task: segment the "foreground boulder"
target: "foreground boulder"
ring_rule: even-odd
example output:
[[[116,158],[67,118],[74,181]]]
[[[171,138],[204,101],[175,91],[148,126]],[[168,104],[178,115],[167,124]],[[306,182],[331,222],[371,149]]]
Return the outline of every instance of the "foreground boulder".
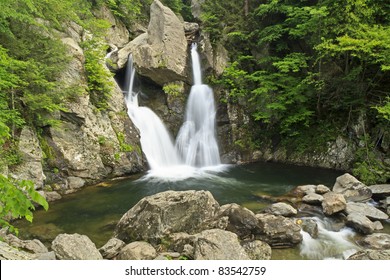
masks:
[[[179,232],[196,233],[201,231],[206,228],[208,223],[213,219],[220,207],[218,203],[209,191],[195,191],[191,190],[182,192],[168,191],[156,194],[142,199],[121,218],[116,227],[114,236],[126,242],[140,240],[148,241],[154,243],[158,243],[160,239],[172,233]]]
[[[378,249],[376,250],[383,249],[390,249],[390,234],[380,233],[374,233],[363,238],[360,242],[360,244],[367,247],[371,249]]]
[[[98,260],[103,259],[102,256],[98,250],[95,245],[87,236],[78,234],[60,234],[53,240],[52,244],[52,248],[55,253],[57,258],[61,260]]]
[[[346,206],[346,201],[343,195],[338,193],[333,192],[329,192],[325,194],[324,194],[323,198],[322,205],[323,210],[326,215],[331,215],[339,212],[345,210]]]

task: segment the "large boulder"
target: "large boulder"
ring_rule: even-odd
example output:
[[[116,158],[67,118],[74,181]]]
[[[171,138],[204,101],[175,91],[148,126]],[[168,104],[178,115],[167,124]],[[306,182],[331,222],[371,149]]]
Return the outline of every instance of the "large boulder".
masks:
[[[57,258],[61,260],[98,260],[103,259],[102,256],[98,250],[95,245],[87,236],[78,234],[60,234],[53,240],[52,244],[52,248],[55,253]]]
[[[141,240],[157,242],[162,238],[172,233],[179,232],[196,233],[206,228],[213,219],[220,207],[218,203],[208,191],[192,191],[181,191],[183,192],[168,191],[149,196],[142,199],[121,218],[116,227],[115,232],[116,237],[126,242],[130,241]]]
[[[285,248],[292,247],[298,244],[302,241],[301,229],[299,225],[297,225],[293,219],[288,218],[281,216],[277,216],[269,214],[257,214],[256,216],[259,222],[259,226],[261,231],[255,235],[255,238],[263,241],[267,243],[274,248]]]
[[[357,202],[361,202],[368,201],[372,195],[372,191],[364,184],[351,175],[346,172],[344,175],[337,177],[335,184],[333,187],[333,192],[339,193],[343,194],[347,201]]]
[[[132,54],[134,65],[138,73],[149,78],[161,86],[169,82],[176,81],[186,81],[187,77],[186,73],[187,69],[187,41],[185,35],[183,23],[179,19],[169,8],[164,6],[159,0],[154,0],[150,8],[150,20],[147,32],[136,38],[118,52],[118,59],[117,63],[119,68],[123,68],[127,61],[130,53]]]

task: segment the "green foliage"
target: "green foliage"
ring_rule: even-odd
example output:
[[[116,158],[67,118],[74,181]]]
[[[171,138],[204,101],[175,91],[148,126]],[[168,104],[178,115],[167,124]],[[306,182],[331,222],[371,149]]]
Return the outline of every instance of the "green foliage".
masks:
[[[178,97],[183,95],[183,86],[180,84],[174,82],[172,83],[168,83],[163,86],[163,91],[168,95],[175,96],[173,97]]]
[[[126,143],[125,139],[125,135],[121,132],[119,132],[118,131],[117,136],[120,146],[121,153],[122,152],[132,152],[134,150],[133,146],[130,145]]]
[[[113,88],[113,83],[109,81],[112,75],[105,67],[103,59],[106,46],[98,39],[91,38],[91,39],[83,43],[85,58],[85,64],[84,66],[87,74],[88,90],[91,96],[91,100],[98,109],[103,110],[108,109],[108,101],[111,96],[111,92]]]
[[[32,212],[35,208],[32,202],[34,202],[42,206],[46,211],[48,208],[48,204],[44,197],[41,196],[34,188],[34,184],[30,181],[16,181],[12,179],[7,178],[3,175],[0,174],[0,226],[9,228],[11,232],[18,233],[18,230],[9,223],[9,219],[24,218],[30,222],[32,222],[33,218],[33,214]]]

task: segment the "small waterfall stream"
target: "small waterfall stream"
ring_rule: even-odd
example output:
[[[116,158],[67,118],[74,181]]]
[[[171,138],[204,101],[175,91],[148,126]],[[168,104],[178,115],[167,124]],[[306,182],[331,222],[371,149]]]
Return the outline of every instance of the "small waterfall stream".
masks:
[[[191,55],[193,67],[194,84],[191,89],[186,108],[185,120],[179,131],[175,144],[173,139],[160,118],[149,107],[139,106],[138,101],[138,92],[135,92],[133,88],[135,72],[131,55],[129,57],[127,65],[125,86],[124,90],[125,94],[125,98],[128,110],[128,115],[140,132],[141,142],[142,149],[147,159],[150,169],[149,174],[153,174],[153,177],[170,177],[180,179],[193,176],[199,172],[199,168],[208,168],[213,169],[221,165],[218,146],[215,133],[215,123],[216,113],[214,101],[213,91],[208,85],[202,84],[200,62],[196,44],[192,44]]]

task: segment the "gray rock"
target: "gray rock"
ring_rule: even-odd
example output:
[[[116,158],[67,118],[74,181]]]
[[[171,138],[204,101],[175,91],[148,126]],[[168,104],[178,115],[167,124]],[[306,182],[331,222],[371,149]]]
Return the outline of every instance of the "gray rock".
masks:
[[[18,250],[18,249],[11,246],[5,242],[1,241],[0,242],[0,260],[31,260],[35,259],[35,254],[30,253]]]
[[[49,252],[36,254],[36,258],[34,259],[39,260],[55,260],[57,259],[54,251],[51,251]]]
[[[45,192],[45,196],[47,201],[50,202],[58,200],[59,200],[63,197],[56,191],[51,191],[49,192]]]
[[[21,250],[26,251],[33,254],[39,254],[48,253],[48,250],[41,241],[37,239],[29,240],[22,240],[17,237],[13,235],[9,234],[3,239],[11,246],[17,248]]]
[[[359,251],[349,257],[348,260],[390,260],[390,250],[361,250],[363,251]]]
[[[228,222],[226,228],[226,230],[233,232],[238,235],[242,239],[243,239],[253,234],[258,226],[258,221],[254,213],[246,208],[234,203],[233,204],[229,204],[221,206],[218,216],[224,216],[228,218]]]
[[[55,253],[57,258],[61,260],[99,260],[103,258],[100,253],[97,249],[95,245],[87,236],[78,234],[60,234],[53,240],[52,244],[52,248]]]
[[[371,221],[365,216],[359,213],[354,212],[354,213],[349,214],[347,217],[347,225],[351,226],[352,227],[358,231],[364,234],[372,234],[376,227],[372,221]]]
[[[42,164],[43,160],[43,154],[42,150],[40,146],[39,140],[34,130],[27,126],[23,126],[19,140],[18,148],[23,161],[14,168],[13,168],[12,172],[15,177],[20,180],[29,180],[33,181],[36,189],[40,189],[44,186],[44,182],[46,178],[43,172],[43,168]]]
[[[196,240],[194,244],[194,256],[195,260],[248,260],[250,259],[244,249],[240,244],[237,235],[231,232],[218,229],[214,229],[210,230],[206,230],[196,235]]]
[[[322,195],[315,193],[312,193],[305,195],[302,199],[303,202],[310,204],[321,204],[323,200],[324,199]]]
[[[368,187],[351,175],[346,172],[344,175],[337,177],[336,182],[333,188],[333,192],[339,193],[343,194],[346,200],[350,202],[350,201],[355,202],[361,202],[368,201],[372,195],[372,191]]]
[[[372,191],[372,195],[375,197],[386,197],[390,196],[390,184],[381,184],[377,185],[372,185],[367,187]]]
[[[390,249],[390,234],[380,233],[374,233],[363,238],[359,243],[363,246],[367,247],[370,249],[382,250],[386,249]]]
[[[329,192],[330,192],[330,190],[327,186],[320,184],[321,185],[317,185],[315,189],[315,191],[317,194],[321,194],[321,195],[326,193]]]
[[[142,241],[137,241],[129,244],[122,248],[117,258],[117,259],[122,260],[152,260],[156,258],[157,256],[157,252],[155,248],[153,246],[146,242]]]
[[[176,232],[196,233],[207,227],[208,223],[213,220],[215,215],[220,208],[218,203],[208,191],[167,191],[146,197],[141,200],[121,218],[116,227],[114,236],[124,241],[144,240],[152,242],[157,242],[163,237]]]
[[[303,230],[308,233],[309,233],[312,238],[317,238],[318,236],[319,231],[318,229],[318,225],[315,220],[311,219],[303,219],[300,221],[302,221],[301,225],[302,229]]]
[[[384,227],[380,221],[375,221],[373,222],[374,226],[374,230],[379,231],[379,230],[383,230],[384,228]]]
[[[67,179],[68,181],[68,185],[70,189],[77,189],[82,188],[85,184],[85,180],[81,179],[83,178],[69,176]]]
[[[278,202],[280,203],[274,203],[264,210],[264,212],[269,213],[275,215],[279,215],[287,217],[293,216],[297,214],[297,210],[295,208],[288,204],[283,202]]]
[[[272,251],[270,246],[266,243],[262,241],[258,240],[255,240],[251,241],[243,241],[241,244],[244,249],[250,258],[250,259],[255,260],[270,260],[271,258]]]
[[[257,214],[256,217],[259,222],[260,232],[256,233],[255,238],[263,241],[269,244],[273,248],[288,248],[300,243],[302,240],[301,230],[300,226],[296,224],[294,220],[286,217],[267,214]]]
[[[122,248],[126,245],[122,240],[115,238],[111,238],[107,243],[100,248],[99,247],[99,251],[104,259],[114,259],[119,253]]]
[[[338,193],[333,192],[329,192],[324,194],[323,198],[322,205],[323,210],[326,215],[331,215],[339,212],[345,210],[346,206],[346,201],[343,195]]]
[[[378,220],[385,220],[389,218],[389,216],[385,213],[376,208],[375,207],[365,203],[362,203],[348,202],[346,207],[346,211],[348,215],[349,214],[356,212],[366,216],[371,219]]]
[[[308,194],[315,193],[316,187],[316,185],[299,185],[301,186],[297,186],[293,191],[293,195],[294,194],[298,196],[304,196]]]

